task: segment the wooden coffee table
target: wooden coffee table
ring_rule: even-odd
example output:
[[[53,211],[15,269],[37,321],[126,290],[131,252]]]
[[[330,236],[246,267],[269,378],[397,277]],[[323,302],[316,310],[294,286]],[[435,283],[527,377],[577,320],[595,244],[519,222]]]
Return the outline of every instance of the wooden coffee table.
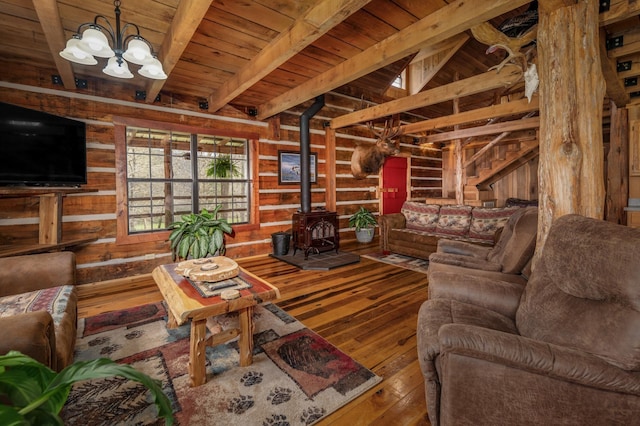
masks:
[[[253,316],[254,307],[263,302],[276,299],[280,297],[278,289],[267,282],[240,267],[238,278],[250,284],[250,288],[240,290],[241,297],[231,300],[224,300],[219,296],[203,297],[185,277],[176,273],[175,268],[176,264],[160,265],[152,271],[152,275],[168,306],[168,328],[174,328],[191,320],[189,370],[191,387],[198,386],[206,382],[205,362],[206,347],[220,344],[239,336],[240,366],[246,366],[252,364],[253,340],[253,333],[254,329]],[[227,330],[207,337],[206,319],[230,312],[239,312],[240,329]]]

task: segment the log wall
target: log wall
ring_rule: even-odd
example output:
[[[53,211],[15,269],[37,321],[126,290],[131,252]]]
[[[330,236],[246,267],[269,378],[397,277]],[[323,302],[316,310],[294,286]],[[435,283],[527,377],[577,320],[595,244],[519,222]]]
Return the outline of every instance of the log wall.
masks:
[[[96,238],[92,243],[76,247],[79,284],[149,273],[155,266],[172,261],[167,241],[120,244],[116,243],[116,172],[113,117],[126,117],[206,127],[257,133],[259,137],[258,152],[259,174],[256,178],[259,186],[260,228],[235,233],[234,238],[227,238],[227,256],[235,258],[271,253],[271,233],[290,230],[292,214],[300,207],[299,187],[295,185],[278,185],[278,150],[299,151],[299,115],[305,109],[287,111],[269,122],[257,121],[233,109],[226,109],[216,114],[186,108],[186,102],[170,107],[131,100],[116,101],[99,96],[98,91],[79,94],[67,92],[55,87],[44,88],[3,81],[0,85],[0,99],[6,102],[84,121],[87,125],[88,182],[84,192],[65,195],[63,200],[62,239]],[[372,136],[365,126],[355,126],[336,132],[335,144],[336,174],[335,198],[342,240],[354,239],[355,235],[348,225],[348,217],[362,205],[377,213],[379,204],[376,192],[370,189],[379,185],[377,176],[361,180],[354,179],[350,172],[350,158],[356,143],[374,143]],[[38,197],[0,199],[0,245],[29,244],[38,242]],[[344,101],[340,95],[328,94],[326,106],[311,120],[311,152],[318,152],[318,183],[312,185],[312,208],[325,207],[327,180],[325,123],[333,117],[345,113],[338,108]],[[417,199],[441,195],[441,151],[422,152],[408,140],[401,143],[401,150],[411,154],[412,188],[411,197]]]

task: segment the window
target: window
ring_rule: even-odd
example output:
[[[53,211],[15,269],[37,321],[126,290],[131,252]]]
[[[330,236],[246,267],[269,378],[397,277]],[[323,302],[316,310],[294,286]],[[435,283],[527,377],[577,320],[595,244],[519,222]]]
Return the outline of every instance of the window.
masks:
[[[116,132],[119,137],[116,146],[116,157],[126,166],[119,169],[118,206],[125,206],[118,213],[118,237],[142,235],[167,230],[168,226],[182,215],[205,209],[212,211],[220,204],[218,215],[234,226],[252,223],[252,160],[251,156],[252,136],[213,130],[145,121],[144,126],[129,120],[122,124],[116,126]]]

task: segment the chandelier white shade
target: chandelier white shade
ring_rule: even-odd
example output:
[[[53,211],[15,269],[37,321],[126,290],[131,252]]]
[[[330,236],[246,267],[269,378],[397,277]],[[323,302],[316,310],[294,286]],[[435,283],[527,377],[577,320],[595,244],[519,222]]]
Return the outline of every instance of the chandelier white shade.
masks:
[[[87,52],[79,46],[80,42],[80,38],[73,37],[67,41],[66,46],[64,50],[59,53],[64,58],[70,61],[86,65],[96,65],[97,61],[94,56]]]
[[[134,38],[129,41],[128,45],[128,49],[123,53],[123,58],[132,63],[139,65],[145,65],[154,63],[154,58],[148,45],[142,40],[138,38]]]
[[[143,65],[137,72],[145,77],[153,79],[166,79],[167,77],[163,70],[160,62],[157,58],[153,58],[153,63]]]
[[[122,78],[133,78],[134,76],[129,70],[127,62],[123,60],[119,64],[117,56],[112,56],[108,61],[107,66],[103,70],[104,73],[113,77]]]
[[[60,56],[70,61],[85,65],[97,65],[96,57],[103,58],[109,58],[108,62],[103,71],[107,75],[119,78],[130,78],[134,76],[129,69],[127,62],[142,66],[137,72],[142,76],[153,79],[167,79],[161,63],[153,52],[150,43],[140,35],[138,26],[128,22],[121,30],[120,23],[120,0],[114,1],[116,20],[116,26],[114,30],[107,18],[101,15],[97,15],[92,23],[84,23],[79,26],[77,32],[67,42],[65,49],[60,52]],[[132,34],[126,35],[127,30],[131,28],[136,31]],[[104,25],[100,24],[97,20],[104,20]],[[86,28],[81,34],[81,29]]]
[[[92,26],[85,30],[82,35],[79,46],[87,52],[95,57],[108,58],[112,57],[116,54],[111,48],[105,35],[99,27]]]

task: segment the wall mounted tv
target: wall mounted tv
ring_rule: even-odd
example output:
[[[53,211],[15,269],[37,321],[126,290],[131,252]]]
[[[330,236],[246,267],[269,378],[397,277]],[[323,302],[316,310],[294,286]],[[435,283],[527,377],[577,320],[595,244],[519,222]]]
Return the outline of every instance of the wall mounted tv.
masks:
[[[77,186],[87,183],[86,138],[86,125],[82,122],[38,111],[0,102],[0,185],[7,186]]]

